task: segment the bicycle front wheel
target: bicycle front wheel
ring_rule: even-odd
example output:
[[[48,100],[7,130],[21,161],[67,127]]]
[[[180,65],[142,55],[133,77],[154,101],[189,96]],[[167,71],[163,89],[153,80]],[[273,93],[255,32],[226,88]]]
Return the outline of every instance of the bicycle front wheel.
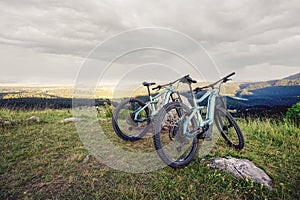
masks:
[[[141,109],[146,105],[143,101],[136,99],[126,99],[120,103],[115,109],[113,113],[112,120],[112,122],[113,128],[117,135],[121,138],[128,141],[135,141],[140,139],[146,134],[150,127],[150,110],[147,106],[145,109]]]
[[[241,130],[237,123],[229,112],[225,109],[221,107],[217,106],[216,108],[215,115],[215,119],[216,125],[222,136],[228,144],[230,146],[235,148],[236,149],[243,149],[244,145],[244,138]]]
[[[153,137],[155,148],[160,158],[168,165],[174,168],[182,168],[188,165],[193,159],[197,151],[198,147],[198,141],[197,137],[190,138],[183,134],[183,126],[185,121],[186,121],[191,110],[185,105],[179,102],[172,102],[165,105],[159,112],[154,119],[153,133]],[[194,116],[191,121],[187,125],[187,131],[191,132],[196,129],[197,126],[196,121]]]

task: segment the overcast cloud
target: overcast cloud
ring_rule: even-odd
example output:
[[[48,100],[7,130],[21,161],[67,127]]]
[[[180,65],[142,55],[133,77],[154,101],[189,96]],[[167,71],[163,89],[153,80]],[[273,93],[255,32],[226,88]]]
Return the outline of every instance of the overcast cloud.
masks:
[[[300,72],[300,61],[299,57],[300,47],[300,2],[296,0],[283,1],[277,0],[247,0],[249,1],[227,0],[220,1],[212,0],[176,1],[172,0],[156,1],[147,1],[133,0],[129,1],[113,0],[93,0],[81,1],[77,0],[53,1],[46,0],[42,1],[34,0],[10,0],[8,1],[0,1],[0,53],[1,57],[0,66],[0,82],[12,82],[73,83],[75,79],[81,64],[88,53],[100,42],[123,31],[141,27],[165,27],[185,33],[201,43],[208,51],[219,67],[221,74],[237,71],[239,80],[267,80],[279,78]]]

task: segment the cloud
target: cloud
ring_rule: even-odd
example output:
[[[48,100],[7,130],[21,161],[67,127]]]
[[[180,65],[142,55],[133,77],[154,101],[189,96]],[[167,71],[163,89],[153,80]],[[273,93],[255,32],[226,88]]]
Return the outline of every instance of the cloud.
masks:
[[[116,0],[112,1],[106,0],[98,1],[94,0],[84,1],[75,0],[57,1],[38,1],[34,0],[24,1],[11,0],[11,1],[0,1],[0,44],[4,47],[8,45],[28,49],[38,54],[69,56],[70,60],[75,56],[83,59],[93,47],[113,35],[130,29],[153,26],[164,27],[180,31],[194,38],[205,46],[221,69],[222,74],[233,70],[244,72],[249,72],[249,66],[264,68],[266,62],[270,66],[292,67],[295,71],[299,70],[300,63],[297,53],[300,49],[300,3],[296,0],[285,1],[275,0],[247,0],[243,1],[229,0],[224,1],[208,0],[176,1],[172,0],[156,1],[142,1],[138,0],[124,1]],[[115,43],[114,47],[130,45],[130,42],[121,44]],[[188,47],[183,47],[188,51],[193,51]],[[32,61],[33,69],[36,64]],[[174,44],[179,41],[170,41]]]
[[[23,48],[0,44],[0,55],[6,55],[1,57],[1,67],[0,82],[6,83],[15,82],[35,83],[66,84],[70,84],[74,82],[74,77],[76,77],[80,66],[82,62],[80,58],[72,56],[66,56],[54,54],[47,54],[36,52],[32,50]]]
[[[111,8],[103,1],[101,5],[95,2],[83,3],[80,1],[59,2],[45,1],[39,3],[29,2],[8,2],[0,4],[2,12],[1,15],[2,22],[0,25],[1,30],[6,30],[1,32],[0,37],[0,42],[7,44],[20,46],[35,49],[39,51],[50,53],[65,54],[84,55],[98,43],[112,33],[118,32],[126,29],[112,6]]]

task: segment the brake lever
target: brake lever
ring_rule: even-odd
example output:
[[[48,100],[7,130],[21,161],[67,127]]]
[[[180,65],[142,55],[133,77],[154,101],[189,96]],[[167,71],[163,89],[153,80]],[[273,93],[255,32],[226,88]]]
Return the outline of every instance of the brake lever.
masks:
[[[205,86],[203,87],[198,87],[193,90],[196,94],[197,93],[204,90],[205,89],[212,87],[210,86]]]
[[[231,79],[227,78],[225,79],[221,82],[226,83],[228,81],[233,80]]]
[[[199,91],[203,91],[201,90],[203,89],[198,87],[193,90],[195,93],[201,92]]]

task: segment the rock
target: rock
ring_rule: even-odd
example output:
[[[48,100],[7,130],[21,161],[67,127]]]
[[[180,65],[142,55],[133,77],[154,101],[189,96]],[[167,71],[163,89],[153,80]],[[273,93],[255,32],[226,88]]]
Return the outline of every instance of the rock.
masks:
[[[240,159],[229,157],[227,158],[214,158],[210,159],[210,161],[209,166],[220,169],[223,169],[227,171],[232,173],[235,177],[240,178],[247,178],[260,183],[266,186],[270,189],[272,189],[271,184],[272,186],[272,180],[263,170],[259,168],[252,162],[246,159]]]
[[[72,122],[81,121],[81,118],[71,117],[73,118],[67,118],[61,121],[64,123],[67,123]]]
[[[9,125],[11,124],[11,122],[3,119],[1,117],[0,120],[0,124]]]
[[[36,116],[32,116],[28,118],[25,120],[30,121],[34,121],[38,123],[40,122],[40,118]]]
[[[83,160],[82,163],[85,164],[85,163],[89,162],[90,156],[91,155],[87,155]]]
[[[73,176],[69,176],[68,183],[71,184],[74,180]]]

